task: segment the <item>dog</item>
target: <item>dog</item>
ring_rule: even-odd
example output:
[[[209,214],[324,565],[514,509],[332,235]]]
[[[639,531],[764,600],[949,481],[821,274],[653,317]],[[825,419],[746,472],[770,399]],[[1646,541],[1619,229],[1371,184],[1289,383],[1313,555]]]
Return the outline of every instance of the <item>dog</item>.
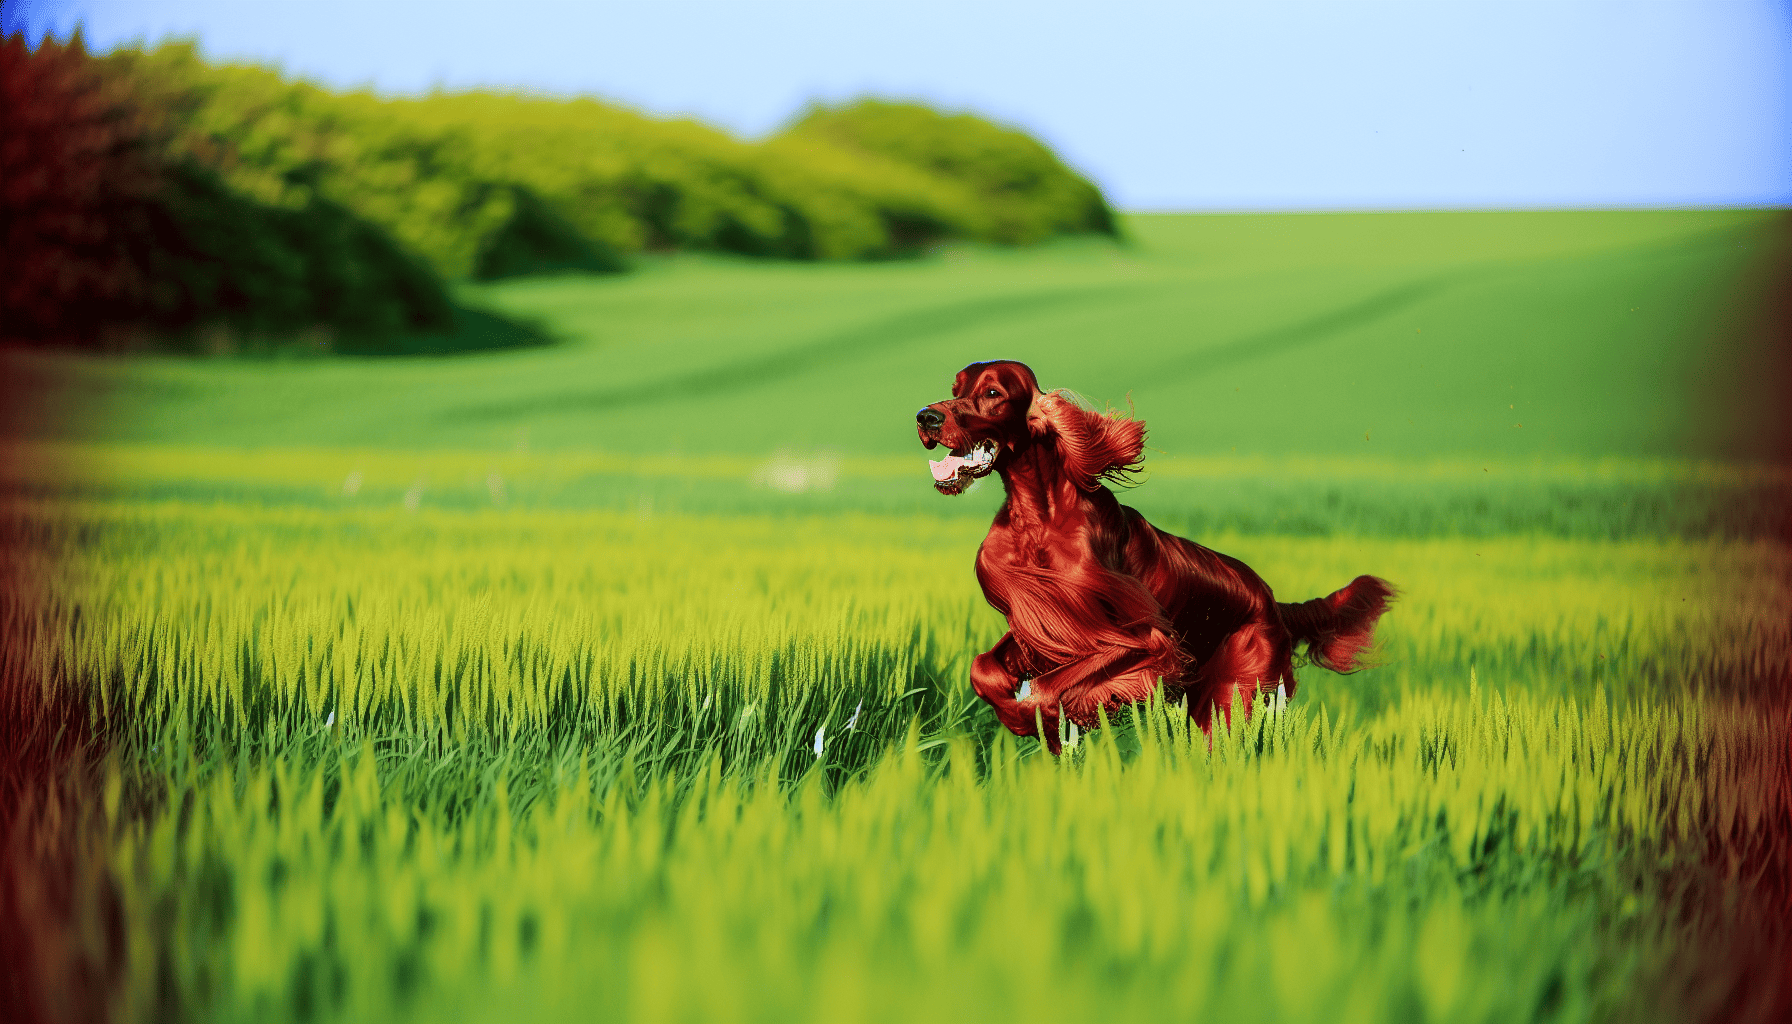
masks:
[[[1091,410],[1065,391],[1042,392],[1030,367],[1006,360],[974,363],[956,375],[951,398],[919,409],[916,428],[925,449],[949,448],[946,459],[930,463],[938,492],[958,496],[980,477],[999,473],[1007,495],[977,553],[975,567],[985,598],[1008,619],[1009,631],[971,666],[972,687],[1010,731],[1024,737],[1043,732],[1054,753],[1066,720],[1086,730],[1127,705],[1149,698],[1160,684],[1209,735],[1216,706],[1228,719],[1235,698],[1248,710],[1260,690],[1278,688],[1293,695],[1295,646],[1305,643],[1307,660],[1341,674],[1355,670],[1396,590],[1383,579],[1364,575],[1328,596],[1296,604],[1278,603],[1264,581],[1242,561],[1156,529],[1133,509],[1119,503],[1103,481],[1124,482],[1141,467],[1145,423]]]

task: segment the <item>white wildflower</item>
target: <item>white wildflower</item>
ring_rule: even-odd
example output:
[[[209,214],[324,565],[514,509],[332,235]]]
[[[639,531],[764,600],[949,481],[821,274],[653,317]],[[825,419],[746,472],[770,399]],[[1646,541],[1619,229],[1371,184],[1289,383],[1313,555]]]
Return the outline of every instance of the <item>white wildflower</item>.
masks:
[[[823,754],[825,747],[824,739],[825,729],[825,724],[817,729],[814,739],[813,748],[815,757],[819,759]]]
[[[854,711],[845,726],[846,731],[852,731],[855,727],[856,722],[862,708],[863,702],[861,699],[856,706]]]
[[[326,729],[332,728],[335,720],[335,713],[332,709],[327,718],[325,724]]]

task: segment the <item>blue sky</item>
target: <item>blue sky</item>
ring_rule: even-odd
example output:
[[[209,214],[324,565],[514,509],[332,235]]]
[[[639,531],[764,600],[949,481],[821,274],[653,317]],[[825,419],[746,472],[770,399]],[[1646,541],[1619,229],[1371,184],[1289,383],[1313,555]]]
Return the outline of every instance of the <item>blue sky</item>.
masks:
[[[618,2],[405,0],[6,0],[4,29],[64,35],[79,21],[95,48],[174,35],[196,36],[209,57],[263,61],[335,85],[368,85],[392,93],[489,85],[599,95],[657,115],[691,115],[748,137],[770,131],[808,102],[877,93],[977,111],[1036,133],[1129,209],[1290,209],[1745,205],[1792,205],[1792,4],[1786,0],[1409,2],[1093,3],[906,0],[803,0]]]

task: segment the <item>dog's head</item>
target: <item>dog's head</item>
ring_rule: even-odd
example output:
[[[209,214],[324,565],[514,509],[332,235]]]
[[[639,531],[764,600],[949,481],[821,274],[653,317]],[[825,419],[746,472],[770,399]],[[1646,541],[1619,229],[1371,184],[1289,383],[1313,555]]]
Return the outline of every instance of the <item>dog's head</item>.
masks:
[[[1118,479],[1135,470],[1142,455],[1144,423],[1097,412],[1066,391],[1042,392],[1032,370],[1023,363],[1003,360],[970,364],[955,377],[952,398],[926,406],[917,413],[917,429],[922,444],[930,450],[941,444],[951,450],[946,459],[931,463],[936,490],[949,495],[961,494],[973,481],[1003,467],[1016,452],[1035,441],[1054,440],[1061,467],[1078,486],[1086,490],[1097,488],[1103,478]]]
[[[952,398],[923,407],[916,415],[918,435],[927,450],[942,445],[951,450],[946,459],[932,463],[935,488],[948,496],[962,493],[973,481],[995,470],[998,460],[1028,438],[1028,416],[1040,391],[1033,371],[1022,363],[1004,360],[971,364],[958,373],[953,385]]]

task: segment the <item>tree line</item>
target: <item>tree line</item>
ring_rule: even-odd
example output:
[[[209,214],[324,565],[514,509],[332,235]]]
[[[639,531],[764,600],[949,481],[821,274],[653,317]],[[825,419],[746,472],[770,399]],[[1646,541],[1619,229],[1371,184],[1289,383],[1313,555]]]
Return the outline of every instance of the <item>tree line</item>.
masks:
[[[752,143],[689,119],[656,119],[598,100],[479,90],[401,99],[325,88],[262,66],[206,62],[190,41],[90,54],[79,36],[29,47],[18,33],[0,43],[4,144],[0,146],[0,295],[9,339],[103,348],[170,340],[191,346],[216,337],[312,337],[340,351],[427,351],[540,341],[539,334],[457,304],[448,282],[550,272],[621,273],[634,253],[708,250],[795,260],[899,259],[951,238],[1022,246],[1069,233],[1116,233],[1114,215],[1098,189],[1031,136],[972,115],[874,99],[810,107],[774,136]]]

